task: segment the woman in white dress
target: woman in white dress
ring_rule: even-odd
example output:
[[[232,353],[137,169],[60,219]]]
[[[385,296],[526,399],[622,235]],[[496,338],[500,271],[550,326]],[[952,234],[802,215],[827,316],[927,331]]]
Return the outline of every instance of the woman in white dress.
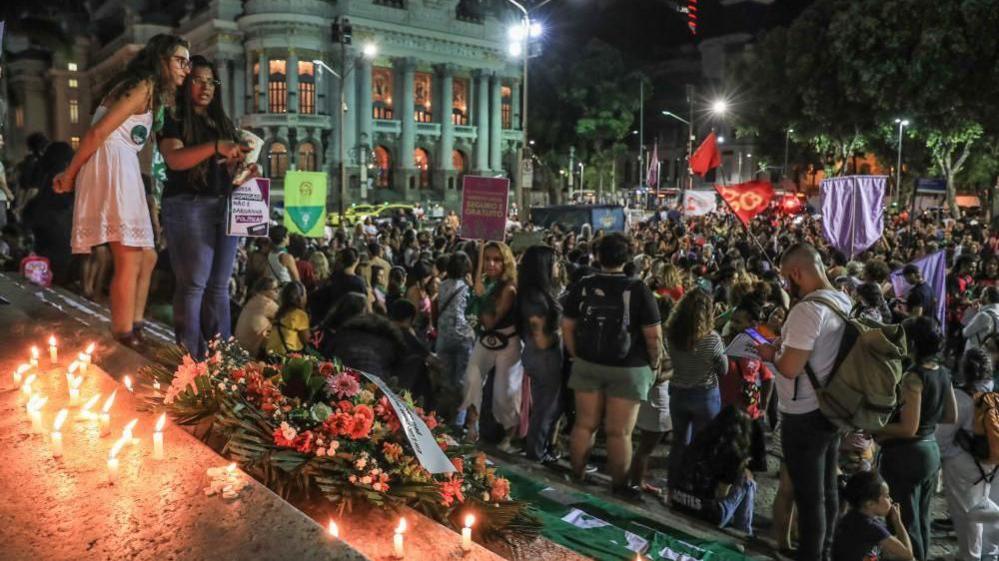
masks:
[[[138,156],[157,124],[162,125],[162,109],[172,104],[176,88],[182,83],[190,68],[188,45],[184,39],[173,35],[155,35],[135,56],[121,73],[112,79],[69,167],[54,179],[54,191],[64,193],[76,189],[71,244],[73,253],[88,254],[96,246],[109,243],[114,261],[114,274],[111,285],[111,330],[116,339],[131,346],[136,346],[135,323],[142,320],[152,272],[156,259],[153,230],[140,170]]]

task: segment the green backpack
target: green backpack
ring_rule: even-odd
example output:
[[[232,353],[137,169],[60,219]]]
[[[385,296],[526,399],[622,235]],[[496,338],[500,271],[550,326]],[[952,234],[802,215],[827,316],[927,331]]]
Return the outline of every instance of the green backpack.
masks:
[[[822,298],[817,297],[805,299],[829,308],[845,322],[845,329],[833,368],[824,386],[818,380],[813,370],[806,362],[805,371],[816,392],[821,411],[829,420],[842,429],[872,432],[879,430],[887,424],[898,405],[899,397],[898,389],[903,372],[902,359],[907,353],[906,337],[901,325],[885,324],[861,317],[849,317],[834,303]]]

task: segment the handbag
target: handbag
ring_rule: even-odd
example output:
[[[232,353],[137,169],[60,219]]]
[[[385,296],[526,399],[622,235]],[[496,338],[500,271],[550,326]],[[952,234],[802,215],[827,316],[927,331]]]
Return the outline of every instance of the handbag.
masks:
[[[489,330],[481,333],[479,340],[483,347],[491,351],[499,351],[504,349],[508,346],[511,335],[508,335],[496,330]]]

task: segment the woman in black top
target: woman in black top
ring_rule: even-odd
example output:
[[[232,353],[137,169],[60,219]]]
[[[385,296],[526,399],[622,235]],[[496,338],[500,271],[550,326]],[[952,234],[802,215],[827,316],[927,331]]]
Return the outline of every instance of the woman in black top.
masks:
[[[231,324],[228,285],[232,272],[239,238],[226,235],[226,197],[230,193],[233,167],[247,149],[238,145],[238,131],[223,109],[221,87],[215,67],[204,57],[196,56],[191,58],[191,71],[182,87],[182,95],[174,114],[167,116],[159,136],[159,148],[168,167],[162,205],[162,220],[172,267],[176,277],[174,296],[174,324],[176,340],[196,357],[205,357],[208,341],[217,335],[227,339],[231,333]]]
[[[900,504],[902,519],[910,535],[915,558],[921,561],[927,560],[930,543],[930,505],[941,463],[940,451],[934,435],[938,423],[953,424],[957,417],[957,405],[949,370],[940,364],[939,352],[943,349],[944,337],[936,320],[928,315],[907,320],[904,326],[914,363],[902,378],[902,406],[891,422],[875,435],[882,444],[880,471],[891,490],[891,497]]]

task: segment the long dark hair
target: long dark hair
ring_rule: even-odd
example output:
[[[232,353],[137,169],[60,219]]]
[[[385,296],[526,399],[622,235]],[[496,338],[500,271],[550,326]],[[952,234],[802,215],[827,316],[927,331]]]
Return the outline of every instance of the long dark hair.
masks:
[[[114,102],[130,90],[143,82],[149,81],[152,85],[152,110],[155,115],[162,107],[172,105],[175,92],[169,70],[172,56],[179,47],[189,48],[189,43],[182,37],[171,34],[156,34],[147,43],[128,63],[125,68],[108,81],[100,97],[101,100],[108,98]]]
[[[183,124],[184,145],[189,147],[218,140],[238,141],[239,137],[235,126],[225,112],[222,104],[223,92],[217,69],[213,63],[201,55],[191,57],[191,70],[181,87],[181,93],[174,111],[175,115]],[[196,113],[192,92],[195,70],[209,68],[216,85],[213,96],[204,114]],[[196,185],[206,185],[208,171],[211,161],[211,157],[191,169],[188,176]]]
[[[522,256],[517,279],[517,310],[524,309],[523,303],[533,300],[544,299],[548,305],[548,317],[546,317],[546,330],[554,331],[560,310],[555,293],[555,285],[553,277],[553,269],[556,262],[556,255],[553,248],[538,245],[529,247]]]
[[[286,314],[295,309],[304,309],[307,293],[303,283],[296,281],[291,281],[282,287],[279,298],[279,307],[275,315],[275,321],[279,324],[283,319]]]
[[[696,343],[711,333],[713,326],[713,301],[711,295],[699,287],[685,294],[673,309],[666,325],[666,337],[670,345],[675,348],[688,351],[693,350]]]

